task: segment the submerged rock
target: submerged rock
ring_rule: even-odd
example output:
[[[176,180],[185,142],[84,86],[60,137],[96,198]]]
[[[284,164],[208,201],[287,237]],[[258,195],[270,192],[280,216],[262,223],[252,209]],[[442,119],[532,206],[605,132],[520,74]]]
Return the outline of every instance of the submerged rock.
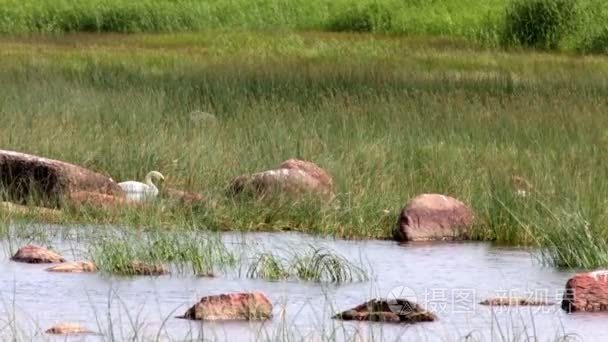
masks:
[[[185,312],[183,316],[177,317],[192,320],[265,320],[272,317],[272,304],[263,293],[256,292],[254,293],[236,293],[216,295],[203,297],[199,302]]]
[[[394,230],[394,238],[399,241],[421,241],[444,240],[458,240],[468,238],[470,228],[473,223],[474,215],[471,209],[467,207],[464,203],[454,198],[438,194],[423,194],[414,198],[401,212],[397,227]]]
[[[567,281],[561,305],[562,309],[568,312],[589,312],[608,311],[608,270],[594,271],[596,272],[580,273],[575,275]]]
[[[38,199],[46,204],[56,206],[64,199],[69,199],[71,193],[84,191],[105,194],[121,197],[125,195],[115,182],[110,178],[82,167],[56,160],[10,151],[0,150],[0,186],[12,202],[23,203],[30,198]]]
[[[436,315],[426,310],[417,304],[404,299],[372,299],[372,300],[338,314],[333,317],[334,319],[383,322],[398,323],[406,323],[431,322],[437,319]]]
[[[331,199],[334,197],[333,180],[329,173],[312,162],[295,159],[290,159],[280,164],[278,168],[247,175],[240,176],[232,180],[230,187],[231,194],[249,193],[259,196],[267,196],[273,194],[280,194],[294,196],[300,196],[304,194],[313,194],[324,199]]]
[[[126,274],[127,273],[135,275],[156,276],[162,275],[169,274],[169,272],[163,265],[159,264],[152,264],[139,261],[133,261],[128,265]]]
[[[78,261],[76,262],[69,262],[60,264],[46,269],[46,271],[53,272],[79,273],[97,272],[97,267],[93,262],[85,261]]]
[[[38,246],[34,245],[27,245],[20,248],[10,259],[17,262],[32,263],[61,263],[66,261],[62,256],[55,252],[49,250],[43,247]]]
[[[50,328],[46,330],[46,333],[51,334],[63,335],[86,334],[92,333],[92,331],[76,323],[61,323],[56,325],[55,325]]]
[[[535,306],[554,305],[554,303],[545,300],[539,299],[520,297],[495,297],[497,298],[492,298],[484,300],[478,304],[480,305],[493,306]]]

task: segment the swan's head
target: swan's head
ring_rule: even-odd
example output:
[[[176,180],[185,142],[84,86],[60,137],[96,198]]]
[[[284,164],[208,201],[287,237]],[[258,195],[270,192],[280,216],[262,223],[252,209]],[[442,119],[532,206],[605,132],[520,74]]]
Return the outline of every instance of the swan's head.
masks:
[[[157,171],[152,171],[148,173],[146,177],[146,180],[150,180],[154,178],[156,180],[165,180],[164,176],[159,172]]]

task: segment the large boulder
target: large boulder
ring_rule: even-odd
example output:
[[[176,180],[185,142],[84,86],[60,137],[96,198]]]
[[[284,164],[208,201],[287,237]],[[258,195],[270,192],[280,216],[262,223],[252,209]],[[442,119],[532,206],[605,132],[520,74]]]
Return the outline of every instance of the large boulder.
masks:
[[[82,167],[56,160],[49,159],[12,151],[0,150],[0,187],[8,196],[11,201],[22,203],[33,197],[43,201],[48,204],[56,205],[65,199],[69,199],[69,194],[83,191],[118,196],[124,196],[123,192],[111,178],[105,176]]]
[[[398,323],[406,323],[431,322],[437,319],[436,315],[426,310],[419,305],[405,299],[372,299],[372,300],[338,314],[333,317],[334,319],[383,322]]]
[[[608,269],[599,271],[577,274],[568,280],[566,284],[561,306],[566,312],[587,312],[608,311]]]
[[[247,193],[253,193],[254,195],[263,197],[272,194],[278,194],[293,195],[297,196],[305,194],[313,194],[325,199],[332,199],[334,196],[334,186],[332,177],[323,169],[312,162],[295,159],[290,159],[280,164],[278,168],[255,173],[250,175],[244,175],[233,179],[230,185],[230,191],[232,194]]]
[[[62,335],[69,335],[88,334],[93,332],[77,323],[60,323],[49,328],[45,332],[49,334]]]
[[[256,292],[254,293],[236,293],[215,295],[204,297],[199,302],[185,312],[183,316],[177,317],[192,320],[265,320],[272,317],[272,304],[263,293]]]
[[[61,263],[66,261],[62,256],[55,252],[49,250],[43,247],[38,246],[34,245],[27,245],[20,248],[10,259],[17,262],[32,263]]]
[[[78,261],[74,262],[68,262],[59,264],[46,269],[46,271],[52,272],[75,273],[88,273],[97,271],[96,265],[92,262],[88,261]]]
[[[473,223],[474,215],[471,209],[467,207],[464,203],[454,198],[448,196],[437,194],[423,194],[414,198],[401,212],[398,223],[394,230],[394,236],[397,241],[421,241],[444,240],[460,240],[468,237],[470,228]]]

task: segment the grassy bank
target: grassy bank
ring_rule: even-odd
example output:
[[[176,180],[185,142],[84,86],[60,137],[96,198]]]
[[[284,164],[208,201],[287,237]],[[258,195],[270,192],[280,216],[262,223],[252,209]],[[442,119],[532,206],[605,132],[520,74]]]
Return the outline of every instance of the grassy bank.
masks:
[[[147,0],[134,2],[122,0],[43,1],[39,0],[0,0],[0,33],[116,32],[176,32],[214,30],[325,31],[373,32],[401,35],[425,35],[446,36],[463,39],[492,46],[506,44],[510,46],[519,44],[588,52],[605,52],[608,47],[608,32],[605,23],[608,18],[608,4],[599,0],[453,0],[446,1],[392,0],[275,0],[255,1],[237,0],[227,1],[213,0],[209,1],[181,0],[171,1]],[[555,42],[535,41],[540,36],[559,36]],[[521,33],[520,39],[513,41],[509,38]],[[528,4],[523,8],[516,6],[521,3]]]
[[[210,197],[210,205],[186,209],[161,202],[146,209],[128,209],[110,214],[93,210],[71,212],[61,220],[135,225],[188,226],[217,230],[296,230],[347,237],[389,237],[399,211],[409,198],[426,191],[453,195],[471,204],[481,220],[477,238],[512,244],[549,244],[569,233],[579,237],[577,227],[586,227],[592,237],[607,238],[606,194],[608,190],[606,155],[608,144],[606,108],[608,61],[602,58],[532,53],[489,52],[459,40],[403,38],[357,34],[256,34],[209,32],[197,34],[161,35],[74,35],[51,37],[5,37],[0,40],[0,146],[77,163],[108,174],[117,180],[140,179],[153,168],[166,174],[167,185],[202,192]],[[328,205],[310,200],[296,204],[258,203],[225,197],[225,187],[234,176],[269,168],[292,156],[312,160],[328,170],[336,178],[337,200]],[[194,111],[211,112],[217,120],[202,120]],[[565,217],[583,217],[586,223],[571,225]],[[526,198],[516,195],[522,182],[528,190]]]

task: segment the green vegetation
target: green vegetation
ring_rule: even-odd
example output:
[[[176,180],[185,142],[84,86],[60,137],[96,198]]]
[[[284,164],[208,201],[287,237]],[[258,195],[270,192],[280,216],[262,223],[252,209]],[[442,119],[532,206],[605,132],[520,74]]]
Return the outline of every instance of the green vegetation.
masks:
[[[282,259],[270,253],[260,253],[250,265],[247,271],[247,277],[252,278],[257,278],[274,281],[285,279],[289,277],[289,273],[286,268]]]
[[[573,30],[576,16],[576,1],[570,0],[516,0],[507,10],[505,29],[503,33],[504,42],[508,44],[513,43],[545,49],[555,49],[566,34]]]
[[[167,232],[151,232],[135,234],[131,232],[118,233],[99,238],[95,243],[90,243],[91,257],[101,271],[113,274],[124,275],[131,275],[139,273],[133,263],[142,263],[146,265],[151,265],[153,269],[161,269],[169,265],[177,267],[179,272],[184,272],[187,267],[191,268],[193,273],[201,275],[213,274],[216,269],[225,269],[236,264],[236,258],[232,252],[228,251],[218,237],[208,235]]]
[[[274,281],[293,277],[304,281],[325,282],[340,283],[358,281],[363,281],[368,279],[366,272],[363,268],[353,263],[329,249],[316,247],[312,246],[308,246],[304,251],[298,250],[292,252],[290,256],[279,257],[271,253],[262,253],[255,257],[255,261],[250,265],[247,272],[247,276],[251,278],[260,278]]]
[[[186,0],[165,1],[157,0],[127,1],[123,0],[86,0],[74,1],[60,0],[51,2],[39,0],[0,0],[0,33],[117,32],[177,32],[214,30],[333,31],[372,32],[405,35],[431,35],[455,37],[494,46],[504,43],[544,48],[559,48],[589,52],[603,52],[606,48],[606,22],[608,18],[608,5],[604,0],[457,0],[435,1],[405,0],[272,0],[258,1],[236,0],[231,1],[213,0],[206,1]]]
[[[0,146],[68,161],[104,172],[117,180],[140,179],[151,169],[165,173],[168,186],[201,192],[210,198],[207,204],[188,208],[162,200],[146,208],[126,208],[110,212],[75,208],[63,214],[61,223],[79,222],[169,228],[177,226],[213,230],[293,230],[351,238],[389,238],[400,208],[413,196],[426,192],[446,193],[470,203],[480,219],[475,238],[508,244],[548,246],[554,250],[572,249],[547,233],[566,231],[577,237],[582,226],[548,216],[547,207],[552,212],[579,213],[589,225],[594,243],[608,238],[606,207],[606,152],[608,145],[606,106],[608,62],[602,58],[525,52],[514,53],[486,51],[456,39],[404,38],[362,34],[335,34],[233,33],[209,32],[194,34],[160,35],[87,35],[8,37],[0,39],[2,69],[0,73]],[[270,168],[293,156],[315,161],[335,177],[337,197],[331,204],[308,199],[297,202],[262,202],[226,197],[226,185],[237,175]],[[513,179],[524,180],[528,195],[518,194],[519,186]],[[586,266],[588,261],[555,262],[557,265]],[[200,120],[201,113],[211,113],[216,120]]]

